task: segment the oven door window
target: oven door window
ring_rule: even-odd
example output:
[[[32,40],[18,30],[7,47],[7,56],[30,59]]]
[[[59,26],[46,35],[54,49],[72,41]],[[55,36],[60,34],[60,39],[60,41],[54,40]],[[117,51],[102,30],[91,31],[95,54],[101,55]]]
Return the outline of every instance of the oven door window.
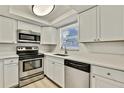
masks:
[[[23,62],[23,72],[32,70],[37,69],[42,67],[42,59],[40,60],[35,60],[27,61]]]

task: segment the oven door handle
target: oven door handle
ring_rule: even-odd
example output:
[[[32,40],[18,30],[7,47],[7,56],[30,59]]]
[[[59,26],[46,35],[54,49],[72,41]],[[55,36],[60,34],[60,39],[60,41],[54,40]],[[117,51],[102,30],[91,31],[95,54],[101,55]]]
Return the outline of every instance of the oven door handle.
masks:
[[[34,58],[32,59],[20,60],[23,61],[27,61],[36,60],[40,60],[44,58]]]

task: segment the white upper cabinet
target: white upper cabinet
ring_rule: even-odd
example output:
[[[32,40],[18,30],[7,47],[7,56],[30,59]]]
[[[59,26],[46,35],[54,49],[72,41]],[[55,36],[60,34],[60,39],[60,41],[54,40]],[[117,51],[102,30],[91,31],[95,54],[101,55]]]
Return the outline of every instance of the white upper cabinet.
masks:
[[[29,31],[38,32],[40,33],[41,31],[41,27],[37,25],[32,24],[20,21],[18,21],[18,29],[29,30]]]
[[[109,6],[110,5],[107,5],[103,6],[98,6],[88,10],[84,12],[79,15],[80,27],[80,42],[90,42],[97,41],[95,42],[106,41],[111,41],[124,40],[124,24],[123,26],[124,18],[124,7],[122,6],[117,6],[113,5]]]
[[[123,12],[123,6],[116,6],[110,5],[112,6],[99,6],[99,10],[100,16],[99,14],[100,18],[100,28],[101,36],[100,41],[107,41],[120,40],[124,40],[124,33],[123,26],[124,28],[123,24],[124,20],[122,19],[124,18],[123,15],[124,10]]]
[[[17,25],[17,21],[16,20],[5,17],[0,16],[0,43],[16,43],[16,37]]]
[[[94,8],[93,8],[80,14],[79,16],[79,20],[80,24],[79,22],[80,26],[80,42],[91,42],[96,41],[96,37],[97,25],[97,21],[96,17],[97,17],[96,11],[96,7]]]
[[[41,44],[57,44],[57,29],[52,27],[43,27],[41,31]]]

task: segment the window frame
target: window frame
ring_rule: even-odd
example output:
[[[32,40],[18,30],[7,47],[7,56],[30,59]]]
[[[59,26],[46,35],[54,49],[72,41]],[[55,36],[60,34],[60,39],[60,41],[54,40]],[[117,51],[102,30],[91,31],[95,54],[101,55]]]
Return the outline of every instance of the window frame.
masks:
[[[72,27],[76,25],[78,28],[78,33],[77,31],[78,35],[77,33],[77,39],[78,45],[79,47],[76,49],[69,48],[71,49],[67,48],[67,50],[72,51],[79,51],[80,46],[79,45],[80,44],[79,39],[79,32],[80,34],[79,29],[79,23],[77,22],[73,23],[72,23],[62,27],[58,30],[60,30],[60,47],[62,50],[66,49],[62,47],[62,41],[63,43],[62,38],[62,33],[63,29],[68,29],[66,28]]]

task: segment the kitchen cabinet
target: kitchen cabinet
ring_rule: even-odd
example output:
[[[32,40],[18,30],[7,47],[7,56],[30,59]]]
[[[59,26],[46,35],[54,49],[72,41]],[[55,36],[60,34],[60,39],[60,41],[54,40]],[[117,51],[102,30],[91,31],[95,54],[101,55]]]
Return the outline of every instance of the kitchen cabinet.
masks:
[[[52,80],[56,83],[62,87],[64,87],[64,59],[53,57],[46,56],[44,64],[45,64],[44,67],[45,74]]]
[[[102,67],[96,66],[91,66],[91,85],[90,83],[92,89],[93,88],[122,88],[123,87],[124,89],[124,77],[123,79],[124,75],[124,72],[122,71],[120,71],[112,69]]]
[[[124,8],[123,6],[119,6],[111,5],[113,6],[107,5],[103,6],[97,6],[84,12],[79,15],[80,31],[80,42],[92,42],[109,41],[113,41],[124,40],[124,29],[123,31],[124,27],[123,23],[124,21],[124,15],[123,17],[124,12]]]
[[[13,19],[1,16],[0,17],[0,43],[16,43],[16,37],[17,25],[17,21]]]
[[[124,21],[123,18],[124,20],[123,13],[124,13],[123,8],[124,8],[123,6],[119,6],[111,5],[113,6],[107,5],[109,6],[101,6],[97,7],[101,9],[99,9],[100,16],[99,14],[100,18],[100,24],[99,22],[100,26],[100,30],[101,36],[100,41],[107,41],[120,40],[124,40],[124,33],[123,26],[124,28],[123,21]]]
[[[14,87],[18,85],[18,77],[19,79],[18,72],[18,59],[4,59],[4,86],[5,88]]]
[[[41,44],[57,44],[57,29],[52,27],[43,27],[41,33]]]
[[[92,77],[92,82],[91,80],[92,84],[91,87],[94,88],[124,88],[124,83],[117,82],[113,80],[99,76],[100,75],[92,75],[91,79]]]
[[[93,8],[80,14],[79,17],[79,21],[80,27],[79,25],[80,29],[80,42],[92,42],[96,41],[97,37],[97,13],[96,15],[97,11],[96,7],[94,8]]]
[[[20,21],[18,21],[18,29],[28,30],[31,31],[41,33],[41,27],[37,25],[32,24]]]
[[[4,61],[0,60],[0,88],[3,88],[3,79],[4,81],[3,76],[3,62]]]
[[[64,65],[62,64],[60,64],[56,62],[54,62],[54,69],[53,67],[54,71],[53,69],[54,74],[53,72],[54,77],[53,78],[56,82],[58,84],[63,87],[64,87]]]
[[[54,66],[52,61],[46,58],[44,64],[44,72],[49,78],[53,80],[53,71],[54,73],[53,69],[54,67],[52,66]]]

